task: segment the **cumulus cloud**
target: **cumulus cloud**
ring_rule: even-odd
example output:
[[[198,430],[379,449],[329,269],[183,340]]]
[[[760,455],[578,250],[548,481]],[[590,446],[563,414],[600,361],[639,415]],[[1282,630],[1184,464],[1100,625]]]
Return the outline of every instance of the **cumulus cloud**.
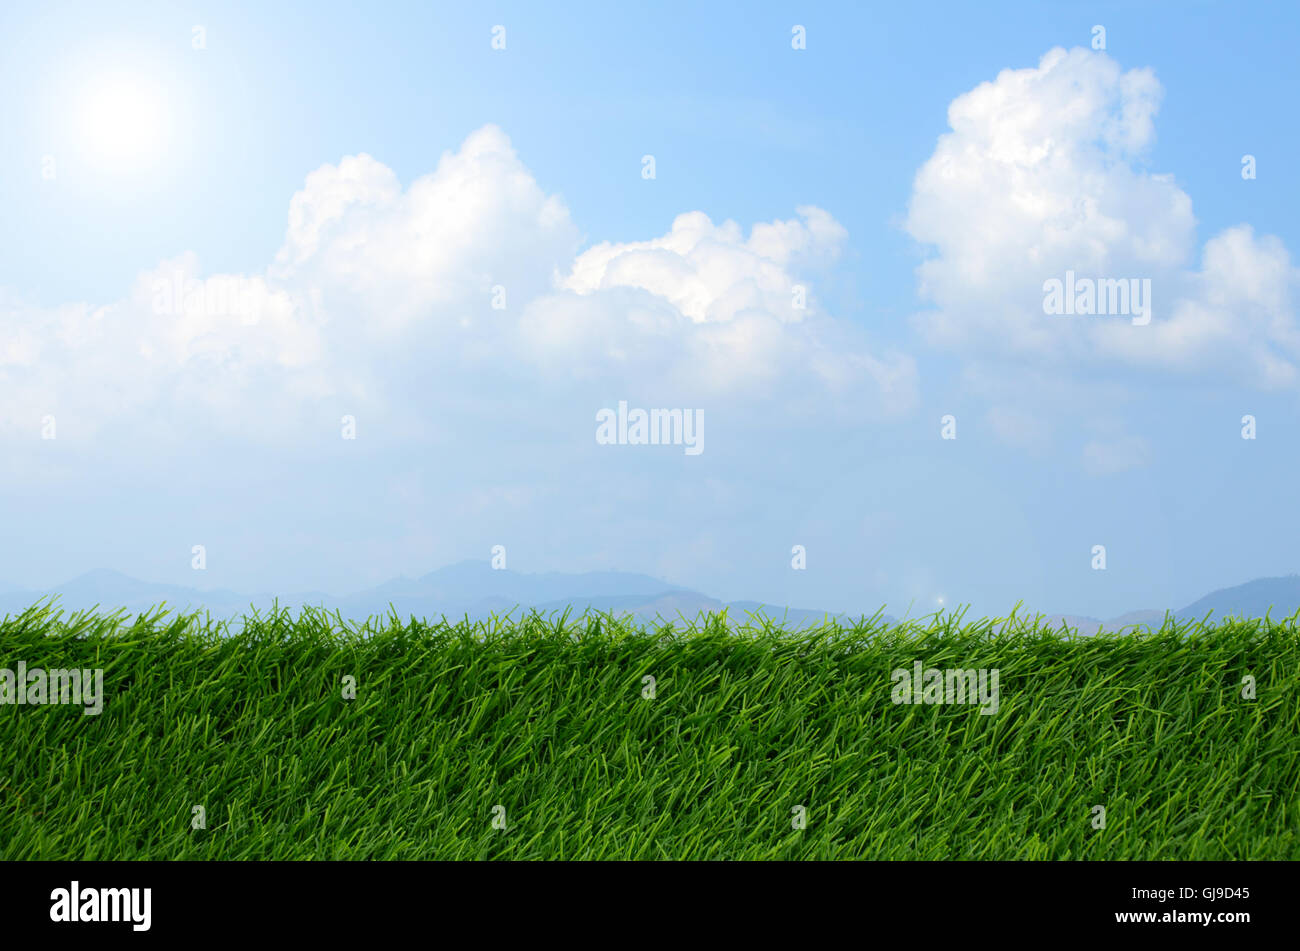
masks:
[[[238,275],[199,275],[196,257],[188,252],[138,274],[126,298],[99,307],[83,303],[47,308],[12,302],[5,315],[5,344],[0,346],[0,387],[4,391],[0,428],[34,433],[39,418],[52,415],[65,432],[88,437],[120,418],[143,413],[152,432],[198,422],[249,432],[262,431],[267,409],[285,399],[304,401],[331,389],[322,364],[324,352],[320,329],[304,316],[292,296],[261,278]]]
[[[578,371],[594,374],[640,362],[669,388],[703,394],[738,391],[751,398],[764,393],[788,404],[825,392],[850,405],[855,413],[879,417],[908,408],[915,399],[916,369],[911,357],[896,352],[874,353],[859,330],[826,314],[797,268],[820,268],[838,259],[848,233],[826,211],[806,205],[797,209],[799,219],[755,224],[747,236],[736,222],[715,223],[700,211],[677,216],[667,234],[642,242],[600,244],[579,255],[559,282],[560,293],[536,301],[526,313],[521,333],[536,360],[573,369],[565,354],[578,359]]]
[[[1113,332],[1098,338],[1099,354],[1173,369],[1214,367],[1218,371],[1267,388],[1293,387],[1297,381],[1296,359],[1300,356],[1300,332],[1297,328],[1291,293],[1299,277],[1282,242],[1274,236],[1258,236],[1246,225],[1230,228],[1206,242],[1201,269],[1186,278],[1186,295],[1175,300],[1167,316],[1145,328],[1150,334]]]
[[[829,213],[809,205],[796,209],[802,219],[755,224],[747,238],[735,221],[716,226],[704,212],[694,212],[676,217],[668,234],[653,240],[623,244],[602,243],[579,255],[561,286],[583,295],[611,287],[638,287],[664,299],[694,322],[725,321],[747,311],[764,311],[789,322],[804,318],[807,306],[794,307],[794,289],[798,282],[789,269],[793,263],[837,258],[848,233]]]
[[[702,212],[683,213],[665,236],[623,245],[602,243],[581,252],[579,231],[561,198],[541,188],[499,128],[485,126],[404,188],[393,171],[369,155],[350,156],[312,172],[290,201],[283,245],[262,274],[204,275],[194,254],[182,254],[140,273],[125,298],[105,305],[73,304],[52,311],[1,298],[6,328],[0,343],[0,385],[6,396],[0,426],[32,430],[43,412],[66,414],[83,432],[152,407],[179,430],[216,427],[283,440],[295,438],[306,420],[337,419],[337,407],[381,409],[415,425],[436,415],[433,401],[455,398],[462,409],[480,403],[474,393],[512,388],[528,411],[543,412],[549,393],[576,380],[618,380],[623,387],[741,399],[762,395],[786,406],[838,397],[838,404],[868,415],[904,408],[913,399],[915,368],[907,356],[873,353],[860,330],[823,312],[803,274],[834,263],[846,233],[826,210],[799,207],[797,219],[754,224],[747,233],[735,222],[714,223]],[[507,306],[492,308],[499,290]]]
[[[1200,270],[1195,270],[1195,223],[1191,200],[1170,175],[1146,170],[1162,89],[1150,69],[1124,70],[1101,51],[1052,49],[1033,68],[1008,70],[952,101],[948,117],[951,128],[916,175],[905,228],[933,252],[918,269],[919,291],[934,307],[913,319],[927,342],[971,355],[1011,357],[1041,365],[1119,365],[1224,374],[1265,386],[1294,386],[1300,347],[1290,291],[1299,277],[1282,242],[1243,226],[1227,230],[1205,244]],[[1044,312],[1045,281],[1065,279],[1068,271],[1087,279],[1150,279],[1153,317],[1145,327],[1117,317],[1050,316]]]
[[[444,154],[436,169],[402,188],[394,172],[369,155],[353,156],[313,172],[290,202],[288,230],[269,275],[277,281],[314,291],[327,308],[342,319],[354,319],[381,333],[402,333],[417,325],[435,325],[456,319],[458,306],[473,300],[486,300],[493,286],[504,286],[520,297],[549,288],[555,271],[572,260],[580,239],[563,201],[545,193],[518,157],[504,131],[489,125],[469,135],[458,151]]]

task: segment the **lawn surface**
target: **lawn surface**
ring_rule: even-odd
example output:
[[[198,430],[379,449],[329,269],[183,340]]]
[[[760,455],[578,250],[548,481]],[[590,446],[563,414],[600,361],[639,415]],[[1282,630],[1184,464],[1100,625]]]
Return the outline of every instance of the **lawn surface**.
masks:
[[[649,628],[595,616],[455,624],[388,621],[348,627],[320,612],[252,617],[238,633],[195,618],[64,616],[37,609],[0,622],[0,669],[103,668],[103,712],[95,717],[76,705],[0,705],[0,857],[7,859],[941,859],[1300,859],[1300,626],[1252,621],[1083,638],[1017,621],[1003,627],[946,616],[900,625],[876,621],[796,632],[711,619]],[[926,668],[998,670],[998,712],[985,716],[975,704],[895,704],[894,669],[912,670],[917,660]],[[1254,699],[1243,697],[1246,676],[1254,677]]]

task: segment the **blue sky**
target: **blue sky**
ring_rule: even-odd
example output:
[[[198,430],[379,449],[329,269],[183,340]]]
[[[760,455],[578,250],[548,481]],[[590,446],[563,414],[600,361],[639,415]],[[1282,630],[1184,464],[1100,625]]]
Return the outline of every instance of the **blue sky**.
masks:
[[[5,525],[0,581],[43,587],[96,567],[201,587],[345,591],[507,547],[510,567],[526,571],[612,568],[648,572],[716,595],[853,611],[969,602],[978,613],[1003,613],[1020,599],[1041,610],[1104,616],[1142,607],[1180,607],[1215,587],[1297,571],[1295,250],[1299,12],[1291,5],[1061,3],[861,9],[857,4],[565,5],[561,12],[508,3],[471,11],[413,5],[53,5],[3,9],[0,283],[0,509]],[[1153,281],[1153,322],[1043,315],[1042,282],[1065,271]],[[596,445],[595,412],[618,404],[701,409],[707,449]],[[180,271],[183,281],[245,282],[257,313],[172,314],[157,305],[156,282]],[[784,307],[793,284],[808,289],[807,311]],[[194,543],[209,552],[203,575],[190,568]],[[357,439],[340,439],[341,416],[356,416]],[[957,417],[957,439],[939,438],[944,414]],[[807,570],[791,569],[794,544],[807,547]],[[1244,414],[1257,417],[1257,439],[1240,438]],[[806,27],[807,49],[791,49],[793,25]],[[1242,180],[1244,154],[1256,156],[1257,179]],[[1095,544],[1106,545],[1107,569],[1092,570]],[[1106,27],[1106,51],[1091,49],[1096,24]],[[506,288],[506,308],[489,306],[493,286]]]

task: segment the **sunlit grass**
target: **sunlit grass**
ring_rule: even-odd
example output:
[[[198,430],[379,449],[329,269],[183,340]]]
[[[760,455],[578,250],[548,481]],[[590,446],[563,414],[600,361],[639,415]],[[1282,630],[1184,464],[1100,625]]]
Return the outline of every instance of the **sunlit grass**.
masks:
[[[0,622],[0,668],[104,668],[104,711],[88,717],[77,706],[0,706],[0,856],[9,859],[475,859],[793,859],[906,858],[1145,859],[1300,858],[1300,632],[1294,621],[1165,626],[1163,630],[1083,638],[1015,619],[969,623],[951,614],[895,625],[879,619],[784,633],[772,624],[710,618],[645,627],[599,614],[457,623],[383,620],[352,626],[317,610],[249,617],[238,631],[197,617],[73,615],[37,609]],[[917,660],[927,667],[999,669],[1000,710],[990,717],[969,705],[896,705],[889,673]],[[791,828],[795,806],[806,807],[807,828]],[[356,699],[343,699],[344,677],[356,677]],[[206,829],[192,829],[195,805],[206,810]],[[1246,674],[1256,678],[1256,698],[1241,696]],[[1096,805],[1106,807],[1105,829],[1092,827]],[[497,805],[504,807],[505,830],[492,828]]]

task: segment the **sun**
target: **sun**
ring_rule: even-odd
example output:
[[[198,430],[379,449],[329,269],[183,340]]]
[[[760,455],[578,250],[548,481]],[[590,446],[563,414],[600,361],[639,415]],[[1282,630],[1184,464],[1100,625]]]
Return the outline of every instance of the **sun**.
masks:
[[[164,144],[167,121],[164,97],[157,89],[138,79],[116,77],[97,83],[84,97],[80,124],[86,152],[94,161],[116,165],[148,162],[156,157]]]

